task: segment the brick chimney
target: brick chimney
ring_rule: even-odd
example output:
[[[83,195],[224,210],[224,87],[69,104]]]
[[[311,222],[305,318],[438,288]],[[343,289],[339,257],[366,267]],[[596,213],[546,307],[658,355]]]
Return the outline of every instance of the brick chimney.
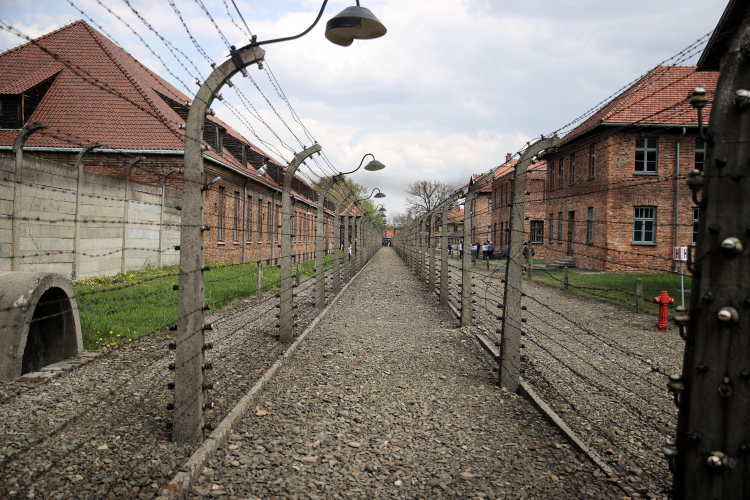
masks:
[[[511,160],[512,153],[511,155],[511,153],[507,153],[506,156],[506,163],[509,163]]]

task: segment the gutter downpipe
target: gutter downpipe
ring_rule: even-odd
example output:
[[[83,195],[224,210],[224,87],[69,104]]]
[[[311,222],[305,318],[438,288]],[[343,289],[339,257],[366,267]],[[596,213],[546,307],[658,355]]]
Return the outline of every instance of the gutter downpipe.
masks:
[[[680,174],[680,152],[681,140],[686,134],[686,128],[683,126],[681,135],[677,138],[676,147],[675,189],[674,227],[674,245],[675,247],[679,246],[678,242],[679,232],[679,196]],[[675,273],[679,272],[678,261],[674,261],[674,271]]]

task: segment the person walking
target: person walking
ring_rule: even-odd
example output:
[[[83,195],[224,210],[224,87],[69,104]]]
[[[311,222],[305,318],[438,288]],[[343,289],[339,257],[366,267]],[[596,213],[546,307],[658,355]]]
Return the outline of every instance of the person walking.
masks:
[[[348,255],[349,261],[351,261],[352,247],[350,241],[348,248]]]
[[[449,252],[449,256],[453,255],[452,254],[452,246],[449,242],[448,248]]]
[[[474,260],[476,260],[478,254],[478,250],[479,246],[478,242],[474,242],[470,248],[471,254]]]
[[[483,259],[484,260],[488,259],[487,258],[488,252],[488,245],[486,241],[481,247]]]
[[[463,243],[461,240],[459,243],[459,249],[458,247],[459,253],[459,258],[462,259],[463,257]]]

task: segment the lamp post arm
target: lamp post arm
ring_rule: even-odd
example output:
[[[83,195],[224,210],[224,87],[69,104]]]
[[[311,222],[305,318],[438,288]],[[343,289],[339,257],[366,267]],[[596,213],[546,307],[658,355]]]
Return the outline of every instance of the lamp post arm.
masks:
[[[314,22],[304,31],[298,35],[287,37],[262,41],[258,42],[255,35],[252,36],[251,43],[235,50],[231,51],[232,55],[237,52],[241,52],[251,47],[259,46],[274,43],[288,41],[300,38],[310,32],[316,25],[319,21],[326,7],[328,0],[324,0],[320,10]],[[358,0],[356,5],[359,5]]]
[[[369,153],[364,155],[361,161],[359,166],[354,170],[350,172],[345,173],[341,173],[337,174],[340,176],[347,175],[354,173],[359,170],[362,166],[364,162],[364,159],[368,156],[372,156],[373,160],[375,160],[375,158],[373,154]]]

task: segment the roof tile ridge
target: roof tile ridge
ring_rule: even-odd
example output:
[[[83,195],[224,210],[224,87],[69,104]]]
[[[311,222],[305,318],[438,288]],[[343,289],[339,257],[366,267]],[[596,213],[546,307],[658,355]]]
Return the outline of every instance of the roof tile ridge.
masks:
[[[78,24],[86,25],[85,21],[81,20],[77,20],[34,39],[28,41],[18,46],[1,53],[0,55],[10,54],[16,51],[15,58],[19,55],[21,50],[31,45],[38,45],[40,41],[50,37],[64,30],[67,30]],[[0,72],[1,75],[8,66],[14,62],[13,58]]]
[[[104,44],[99,33],[86,23],[81,21],[89,33],[96,42],[110,59],[115,64],[131,83],[137,91],[144,99],[152,110],[172,134],[179,140],[184,142],[185,138],[175,129],[171,126],[169,121],[139,83],[133,76],[109,49]]]

